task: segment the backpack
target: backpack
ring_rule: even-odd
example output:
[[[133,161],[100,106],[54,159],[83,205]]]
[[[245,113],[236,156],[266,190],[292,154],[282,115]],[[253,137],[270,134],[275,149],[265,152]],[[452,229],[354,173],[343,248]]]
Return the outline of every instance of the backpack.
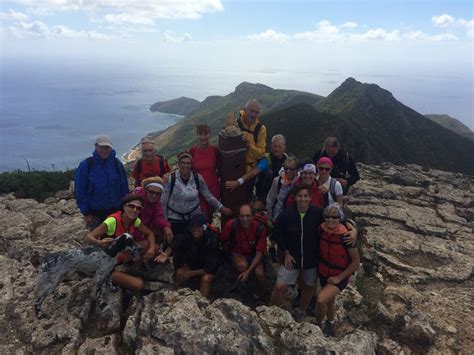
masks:
[[[259,121],[255,127],[254,131],[251,131],[245,128],[244,129],[243,123],[240,117],[235,121],[237,121],[238,127],[243,131],[250,133],[252,133],[254,137],[254,141],[256,145],[257,144],[259,132],[262,126],[262,125]]]
[[[165,167],[164,162],[165,160],[164,156],[157,154],[154,155],[159,158],[159,163],[160,173],[162,176],[165,172]],[[142,158],[140,158],[137,162],[137,176],[139,179],[142,168]]]
[[[232,223],[231,230],[228,241],[228,245],[232,246],[235,241],[235,235],[236,237],[239,222],[237,218],[235,218]],[[255,248],[257,244],[260,236],[265,227],[262,222],[258,222],[256,232]]]

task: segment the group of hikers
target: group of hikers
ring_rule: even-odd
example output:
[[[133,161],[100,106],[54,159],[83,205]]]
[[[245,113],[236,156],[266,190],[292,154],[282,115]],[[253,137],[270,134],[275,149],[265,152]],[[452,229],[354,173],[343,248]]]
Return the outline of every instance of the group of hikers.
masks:
[[[246,173],[234,180],[224,182],[219,165],[219,148],[209,143],[211,131],[208,125],[201,123],[196,126],[197,144],[177,156],[177,168],[172,170],[166,159],[157,153],[154,141],[144,138],[141,142],[141,158],[136,161],[131,175],[135,187],[130,192],[126,171],[118,159],[108,136],[101,136],[96,139],[93,155],[81,162],[76,172],[75,184],[77,204],[90,231],[86,238],[90,243],[105,248],[117,237],[126,232],[131,234],[142,247],[142,264],[165,263],[172,259],[176,285],[188,286],[192,280],[198,280],[200,293],[208,298],[212,285],[227,261],[235,271],[236,281],[250,288],[248,281],[253,277],[255,287],[249,291],[258,299],[265,300],[269,292],[264,258],[269,254],[280,263],[275,284],[269,298],[271,305],[281,305],[289,286],[296,285],[299,295],[293,300],[296,318],[304,317],[312,302],[316,322],[327,336],[335,336],[335,298],[348,284],[353,273],[359,267],[359,257],[356,244],[358,234],[353,221],[344,219],[343,196],[359,179],[357,169],[351,157],[340,149],[340,143],[336,137],[328,137],[312,158],[301,161],[287,154],[285,137],[280,134],[271,137],[270,152],[266,151],[267,129],[259,120],[261,106],[257,100],[250,100],[233,123],[239,128],[246,147]],[[122,269],[112,272],[112,282],[128,290],[142,290],[146,284],[143,279]],[[246,194],[246,202],[232,210],[221,202],[222,189]],[[213,214],[218,211],[222,214],[222,231],[212,224]],[[133,263],[127,256],[120,255],[122,264]]]

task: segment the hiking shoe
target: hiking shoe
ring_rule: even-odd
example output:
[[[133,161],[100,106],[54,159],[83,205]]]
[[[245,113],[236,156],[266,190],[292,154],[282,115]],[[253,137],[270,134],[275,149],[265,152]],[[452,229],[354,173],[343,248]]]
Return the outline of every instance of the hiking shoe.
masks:
[[[305,317],[305,312],[298,308],[293,311],[293,317],[296,322],[303,322]]]
[[[322,329],[324,335],[325,335],[328,337],[335,337],[335,330],[336,332],[335,326],[335,322],[332,323],[326,320]]]
[[[307,315],[315,317],[313,316],[315,316],[316,298],[317,297],[313,296],[307,309],[306,310]]]

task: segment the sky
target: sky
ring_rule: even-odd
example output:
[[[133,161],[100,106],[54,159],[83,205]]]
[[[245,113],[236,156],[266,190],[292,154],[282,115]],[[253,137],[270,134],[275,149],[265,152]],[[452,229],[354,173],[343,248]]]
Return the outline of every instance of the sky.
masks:
[[[267,73],[286,72],[287,89],[308,89],[301,78],[306,73],[318,73],[336,79],[320,86],[315,82],[311,91],[325,96],[340,83],[343,76],[380,78],[380,85],[403,95],[410,102],[408,91],[419,97],[424,92],[415,92],[418,84],[424,82],[424,87],[438,86],[437,90],[464,92],[473,98],[473,54],[474,26],[472,1],[385,1],[232,1],[210,0],[194,1],[126,0],[4,0],[0,4],[0,64],[5,66],[11,63],[72,62],[125,65],[187,73],[206,70],[249,73],[256,71]],[[463,102],[463,109],[446,112],[456,116],[473,129],[473,102]],[[389,77],[398,77],[398,85],[390,84]],[[402,80],[407,81],[407,90],[403,90]],[[423,89],[426,95],[430,95],[430,89]],[[249,82],[253,77],[245,77]]]

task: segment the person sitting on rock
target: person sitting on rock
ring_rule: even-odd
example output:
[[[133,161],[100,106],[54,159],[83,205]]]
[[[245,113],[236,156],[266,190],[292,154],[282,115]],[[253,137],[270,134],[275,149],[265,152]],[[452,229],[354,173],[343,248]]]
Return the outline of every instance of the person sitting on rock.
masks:
[[[140,218],[143,224],[153,231],[156,238],[156,242],[158,246],[165,240],[168,244],[174,236],[171,228],[171,224],[165,219],[160,200],[163,192],[163,180],[159,177],[152,177],[143,179],[141,187],[136,187],[132,192],[132,193],[143,197],[144,201],[144,207],[140,214]],[[143,235],[139,230],[135,230],[134,235],[138,241],[143,240]]]
[[[254,274],[259,292],[258,297],[263,297],[266,291],[266,279],[264,265],[264,253],[266,252],[267,246],[265,226],[254,218],[254,212],[252,206],[246,203],[242,205],[239,209],[237,218],[229,220],[225,225],[221,236],[226,249],[230,255],[230,260],[233,267],[239,274],[238,278],[242,283],[247,283],[251,275]]]
[[[358,269],[360,262],[357,246],[344,244],[344,235],[347,231],[346,227],[341,223],[343,216],[342,208],[337,204],[333,204],[325,208],[324,213],[324,222],[320,227],[319,258],[318,269],[321,289],[317,297],[316,314],[316,322],[320,327],[323,320],[326,316],[326,321],[322,329],[324,334],[328,336],[335,336],[335,301],[337,296],[348,284],[350,276]]]
[[[357,167],[352,158],[348,153],[340,149],[340,141],[335,137],[327,137],[324,143],[323,148],[321,151],[316,152],[312,159],[315,164],[318,162],[321,157],[329,157],[333,163],[333,167],[331,171],[331,176],[341,183],[343,189],[343,193],[346,194],[351,186],[355,184],[360,178]]]
[[[200,213],[192,217],[188,227],[183,234],[178,235],[172,240],[171,247],[173,254],[173,261],[175,272],[175,280],[178,285],[183,285],[194,279],[199,278],[199,289],[203,297],[209,297],[210,287],[211,283],[216,279],[216,274],[223,261],[223,254],[220,244],[219,231],[207,224],[206,217]]]
[[[162,177],[166,174],[170,172],[171,170],[167,161],[163,156],[156,153],[155,142],[147,138],[143,138],[141,142],[141,148],[142,158],[138,159],[135,164],[133,169],[132,176],[135,180],[135,187],[141,186],[142,180],[149,177],[153,177],[157,176]]]
[[[102,224],[101,224],[87,235],[86,240],[92,244],[104,248],[110,245],[114,239],[120,236],[124,233],[134,234],[137,228],[146,239],[138,242],[142,247],[144,254],[142,258],[144,263],[147,263],[155,257],[155,237],[152,231],[141,222],[139,215],[143,208],[144,204],[144,200],[142,196],[132,194],[124,197],[121,201],[119,211],[112,214],[106,218]],[[113,283],[130,290],[139,290],[143,289],[144,283],[141,278],[133,276],[121,271],[112,271],[111,278]],[[125,261],[122,257],[122,262]]]

